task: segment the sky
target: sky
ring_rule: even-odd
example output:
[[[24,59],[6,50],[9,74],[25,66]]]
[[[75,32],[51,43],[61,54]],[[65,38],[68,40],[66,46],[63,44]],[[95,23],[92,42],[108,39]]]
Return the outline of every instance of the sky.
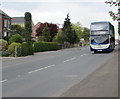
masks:
[[[26,12],[30,12],[32,14],[32,18],[35,25],[36,24],[39,22],[46,22],[60,24],[61,27],[68,13],[69,13],[70,18],[72,23],[75,23],[80,22],[83,27],[90,27],[90,23],[92,22],[101,21],[109,21],[115,26],[116,34],[116,38],[118,37],[117,34],[117,21],[113,21],[111,17],[110,17],[108,12],[111,10],[113,11],[117,11],[117,7],[109,7],[111,6],[104,4],[105,0],[20,0],[16,2],[16,0],[1,0],[0,5],[0,9],[4,11],[7,14],[12,17],[17,17],[24,16],[25,11]]]

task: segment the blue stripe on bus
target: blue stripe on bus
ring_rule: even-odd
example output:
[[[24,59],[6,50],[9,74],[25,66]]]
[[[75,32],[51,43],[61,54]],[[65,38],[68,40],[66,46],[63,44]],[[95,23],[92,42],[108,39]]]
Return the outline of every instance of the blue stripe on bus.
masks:
[[[95,43],[90,43],[93,45],[105,45],[107,44],[102,44],[94,42]]]

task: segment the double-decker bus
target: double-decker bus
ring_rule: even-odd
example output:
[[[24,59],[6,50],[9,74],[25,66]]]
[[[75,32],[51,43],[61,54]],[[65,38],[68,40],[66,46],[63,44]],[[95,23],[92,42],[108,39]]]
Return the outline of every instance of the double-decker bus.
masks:
[[[91,51],[97,52],[100,51],[109,51],[109,52],[113,50],[114,50],[115,46],[115,34],[114,27],[110,22],[106,21],[101,21],[103,22],[92,22],[90,28],[90,47]]]

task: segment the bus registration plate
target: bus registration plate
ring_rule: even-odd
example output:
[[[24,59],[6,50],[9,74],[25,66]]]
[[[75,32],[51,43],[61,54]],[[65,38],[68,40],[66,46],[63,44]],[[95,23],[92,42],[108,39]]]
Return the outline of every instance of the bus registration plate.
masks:
[[[98,48],[102,48],[102,46],[100,45],[95,46]]]

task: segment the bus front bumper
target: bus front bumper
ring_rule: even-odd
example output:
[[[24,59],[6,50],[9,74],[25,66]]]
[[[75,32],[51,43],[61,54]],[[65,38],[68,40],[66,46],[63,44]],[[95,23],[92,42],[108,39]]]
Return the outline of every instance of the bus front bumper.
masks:
[[[91,43],[90,48],[90,50],[93,51],[110,51],[110,45],[109,44],[103,45],[92,45]]]

